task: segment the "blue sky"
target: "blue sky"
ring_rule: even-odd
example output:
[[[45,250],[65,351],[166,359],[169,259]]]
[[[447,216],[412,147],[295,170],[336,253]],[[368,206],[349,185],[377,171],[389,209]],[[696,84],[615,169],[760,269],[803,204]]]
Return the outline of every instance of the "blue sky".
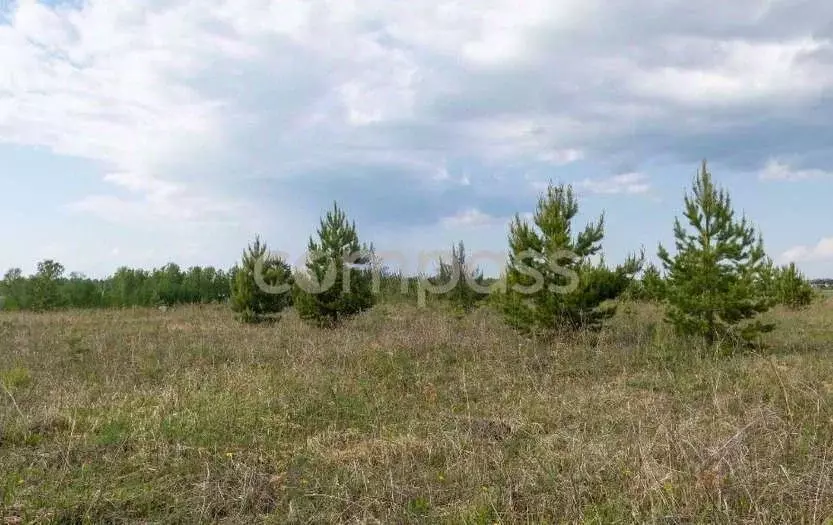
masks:
[[[382,251],[401,251],[414,269],[418,251],[443,250],[459,238],[472,250],[505,251],[507,223],[514,213],[529,213],[546,181],[572,183],[581,196],[582,220],[607,214],[606,258],[614,262],[642,246],[653,256],[658,242],[671,242],[671,225],[701,158],[708,158],[713,173],[763,233],[768,252],[779,262],[795,261],[809,276],[833,276],[833,5],[823,0],[654,1],[514,0],[391,2],[387,0],[97,0],[65,2],[0,2],[0,194],[0,269],[16,266],[30,272],[40,258],[58,258],[68,269],[103,276],[121,265],[151,267],[170,261],[228,267],[257,232],[275,249],[300,257],[322,211],[337,199],[356,220],[361,236]]]

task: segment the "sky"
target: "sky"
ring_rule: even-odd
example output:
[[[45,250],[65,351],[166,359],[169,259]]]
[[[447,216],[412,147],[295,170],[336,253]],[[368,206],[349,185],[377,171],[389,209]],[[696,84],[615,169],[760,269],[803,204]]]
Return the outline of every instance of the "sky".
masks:
[[[76,0],[72,1],[0,0],[0,270],[16,266],[30,273],[39,259],[54,258],[71,270],[101,277],[124,265],[148,268],[165,264],[231,266],[255,234],[294,261],[301,256],[321,214],[337,200],[357,225],[360,237],[413,271],[420,253],[443,250],[461,238],[471,252],[503,253],[510,217],[531,212],[547,182],[572,184],[580,197],[582,223],[606,214],[605,258],[613,263],[642,248],[654,258],[658,242],[672,243],[672,223],[702,159],[707,159],[715,179],[731,193],[735,206],[760,228],[767,250],[778,263],[795,262],[810,277],[833,276],[833,3],[826,0],[559,0],[413,0]]]

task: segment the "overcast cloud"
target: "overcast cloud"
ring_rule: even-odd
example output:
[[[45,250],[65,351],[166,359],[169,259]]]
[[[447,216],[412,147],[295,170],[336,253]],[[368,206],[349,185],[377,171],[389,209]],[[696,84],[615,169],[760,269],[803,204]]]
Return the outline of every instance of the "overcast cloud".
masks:
[[[116,266],[115,248],[125,263],[164,262],[159,257],[221,263],[237,256],[248,235],[261,231],[281,250],[301,249],[322,207],[338,198],[379,239],[411,247],[415,238],[435,249],[477,227],[473,242],[496,247],[504,245],[506,217],[533,208],[535,195],[548,180],[567,180],[614,216],[642,209],[648,222],[662,221],[668,231],[684,185],[704,156],[725,171],[732,191],[745,191],[738,181],[802,195],[831,187],[833,131],[833,3],[817,0],[658,1],[514,0],[392,2],[388,0],[181,0],[54,2],[21,1],[6,7],[0,31],[0,143],[87,162],[96,180],[77,178],[83,193],[62,199],[54,220],[100,223],[100,235],[70,237],[62,253],[89,272]],[[833,234],[833,211],[819,209],[772,233],[777,257],[802,261],[811,273],[823,273],[833,262],[828,240]],[[16,248],[0,251],[0,263],[30,265],[41,252],[21,237],[7,237]],[[12,196],[31,179],[28,166],[8,164],[0,154],[4,184]],[[633,237],[633,249],[659,240],[651,229]],[[822,228],[797,234],[802,219]]]

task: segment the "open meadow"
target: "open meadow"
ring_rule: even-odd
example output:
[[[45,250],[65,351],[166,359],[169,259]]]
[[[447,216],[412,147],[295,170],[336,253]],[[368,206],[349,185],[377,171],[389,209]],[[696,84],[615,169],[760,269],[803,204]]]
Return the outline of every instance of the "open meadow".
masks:
[[[818,523],[833,516],[833,301],[828,299],[796,313],[778,309],[767,315],[780,323],[764,351],[717,356],[676,338],[652,306],[626,303],[600,334],[572,334],[546,341],[526,340],[485,307],[463,318],[433,309],[382,305],[330,331],[309,327],[289,312],[277,324],[243,325],[220,306],[60,312],[47,314],[9,313],[0,314],[0,519],[5,523],[193,522],[266,523],[384,522],[485,523],[745,522]]]

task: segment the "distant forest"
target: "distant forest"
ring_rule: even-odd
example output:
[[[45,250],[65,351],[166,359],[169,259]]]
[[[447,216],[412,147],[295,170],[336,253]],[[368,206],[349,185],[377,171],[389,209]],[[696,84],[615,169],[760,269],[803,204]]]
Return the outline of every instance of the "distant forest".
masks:
[[[209,267],[196,266],[183,270],[177,264],[171,263],[149,271],[124,267],[119,268],[113,275],[103,279],[93,279],[74,272],[66,276],[64,266],[53,260],[38,262],[36,274],[24,276],[19,268],[8,269],[0,283],[0,308],[8,310],[46,310],[65,307],[83,308],[173,305],[178,304],[224,302],[229,296],[230,281],[235,270],[225,271]]]
[[[172,263],[150,270],[121,267],[111,276],[101,279],[90,278],[76,272],[66,274],[63,265],[53,260],[38,262],[36,274],[25,276],[19,268],[13,268],[7,271],[0,282],[0,310],[32,310],[39,311],[60,308],[83,308],[153,306],[189,304],[225,303],[231,294],[231,284],[238,269],[236,265],[229,270],[195,266],[183,270],[179,265]],[[383,295],[395,295],[402,277],[382,271]],[[820,289],[833,289],[833,278],[823,278],[809,281],[813,286]],[[416,278],[410,278],[409,290],[416,287]]]

